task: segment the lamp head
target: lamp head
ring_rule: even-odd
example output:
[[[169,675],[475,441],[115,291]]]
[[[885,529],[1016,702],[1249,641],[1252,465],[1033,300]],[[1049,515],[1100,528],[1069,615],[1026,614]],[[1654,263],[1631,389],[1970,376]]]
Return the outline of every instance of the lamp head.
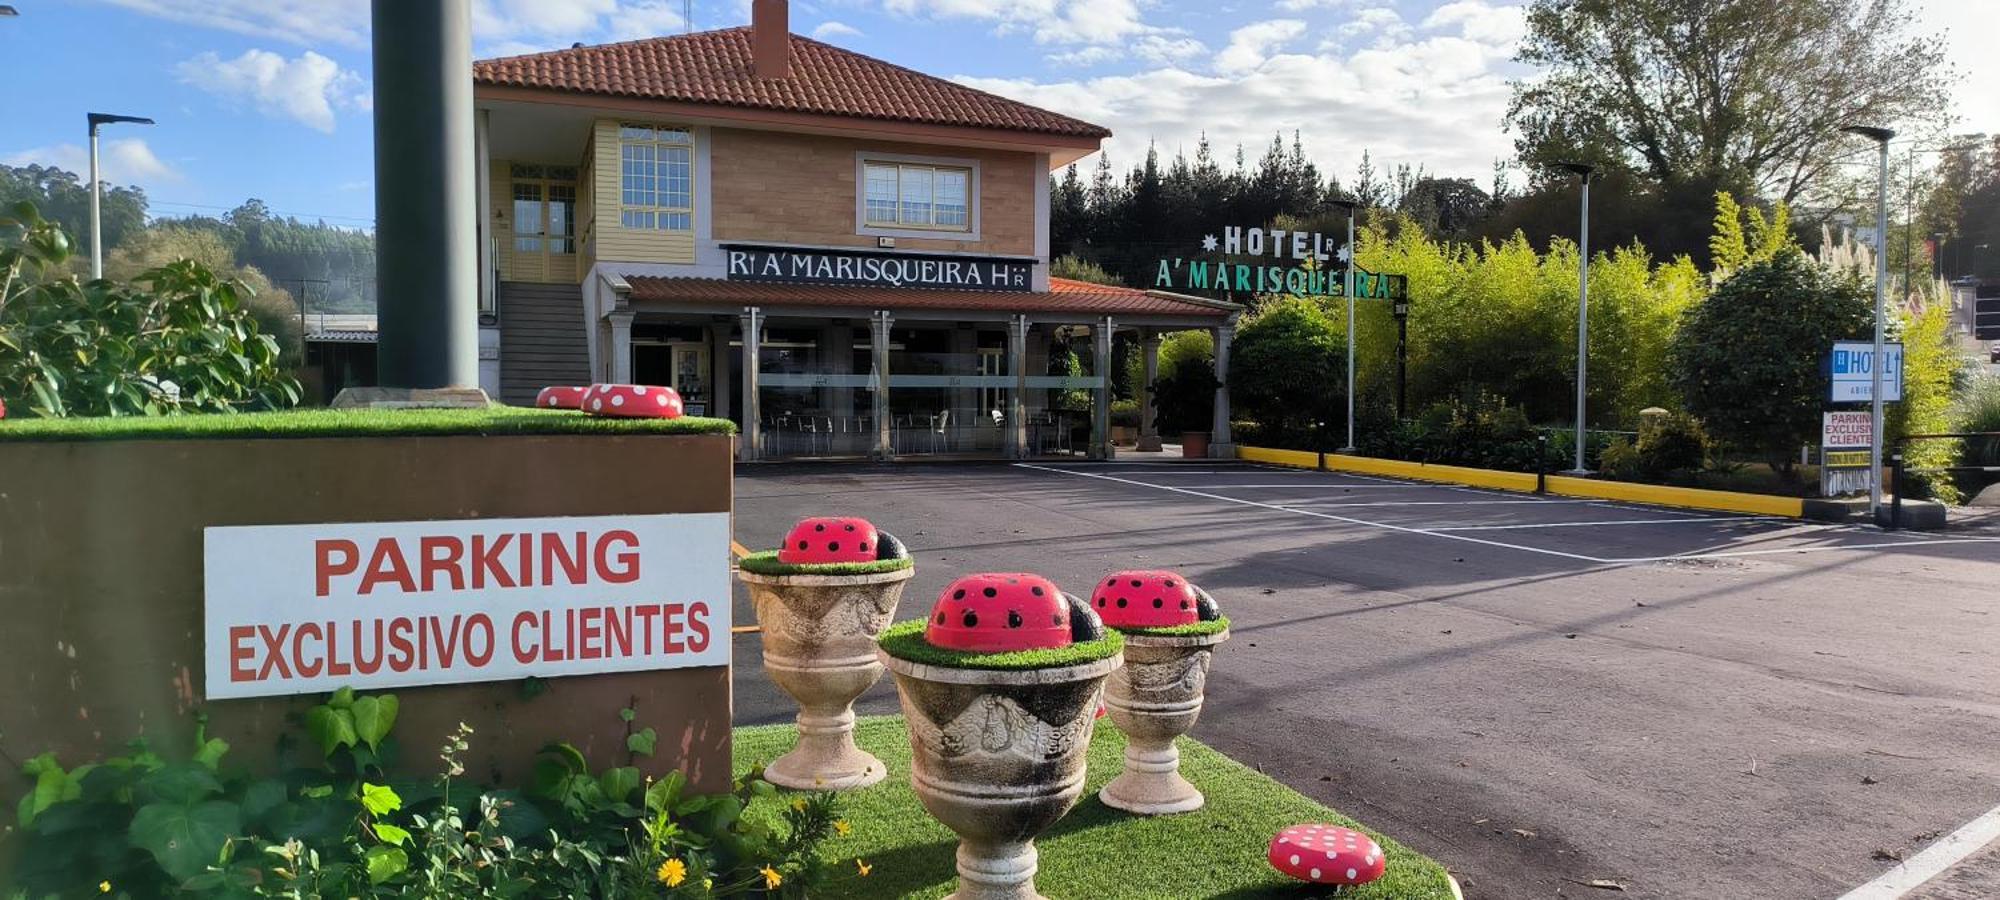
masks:
[[[1583,162],[1565,161],[1560,161],[1552,164],[1553,167],[1574,174],[1587,181],[1594,173],[1598,169],[1597,165]]]
[[[1855,125],[1841,127],[1842,132],[1866,137],[1881,143],[1887,143],[1895,134],[1894,130],[1873,126]]]
[[[11,5],[4,4],[0,4],[0,17],[13,17],[19,15],[17,9]]]
[[[1343,198],[1328,199],[1328,204],[1344,210],[1351,216],[1357,208],[1361,208],[1363,204],[1356,200]]]
[[[143,117],[98,113],[93,112],[87,114],[89,126],[94,132],[100,125],[118,123],[127,123],[151,125],[156,123],[152,119]]]

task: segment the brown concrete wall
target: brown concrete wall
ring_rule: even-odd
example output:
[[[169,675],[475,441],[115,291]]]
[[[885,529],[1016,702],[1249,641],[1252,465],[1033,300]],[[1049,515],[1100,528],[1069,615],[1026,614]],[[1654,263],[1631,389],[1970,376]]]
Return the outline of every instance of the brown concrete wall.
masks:
[[[862,152],[972,159],[980,161],[980,241],[897,237],[898,250],[936,250],[1031,256],[1035,254],[1035,155],[959,147],[867,141],[805,134],[718,128],[711,132],[712,230],[716,241],[774,242],[875,248],[876,236],[856,234],[855,215],[857,195],[856,152]]]
[[[205,526],[708,512],[731,510],[731,454],[728,436],[612,436],[600,435],[0,444],[0,769],[0,803],[9,811],[27,785],[17,774],[19,762],[51,748],[67,766],[86,761],[143,733],[162,753],[187,753],[196,708],[210,715],[210,733],[231,741],[233,763],[267,767],[275,758],[287,717],[321,701],[321,696],[202,702],[203,530]],[[549,679],[544,694],[524,700],[520,681],[396,689],[402,709],[395,731],[407,767],[423,770],[446,733],[462,720],[476,728],[468,777],[519,779],[535,751],[553,739],[574,742],[596,766],[626,765],[624,706],[660,733],[657,755],[635,763],[655,776],[680,766],[701,789],[725,790],[730,778],[730,680],[727,666]]]

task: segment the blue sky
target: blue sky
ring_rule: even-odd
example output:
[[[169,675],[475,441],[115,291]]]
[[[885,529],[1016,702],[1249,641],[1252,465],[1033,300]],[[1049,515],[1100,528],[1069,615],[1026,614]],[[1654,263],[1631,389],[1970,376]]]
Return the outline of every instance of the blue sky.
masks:
[[[1511,140],[1500,128],[1511,78],[1531,74],[1509,60],[1522,28],[1521,3],[1508,0],[794,0],[791,27],[835,44],[1107,125],[1117,133],[1107,150],[1121,170],[1135,161],[1151,138],[1169,153],[1206,131],[1226,160],[1240,141],[1254,160],[1274,132],[1300,129],[1315,160],[1347,176],[1367,148],[1378,165],[1421,164],[1433,172],[1489,180],[1493,160],[1510,155]],[[360,228],[372,224],[373,198],[367,0],[10,0],[22,16],[0,20],[0,55],[14,80],[34,72],[32,87],[18,82],[0,93],[0,162],[57,164],[82,170],[85,111],[146,115],[160,121],[153,127],[118,126],[106,132],[106,178],[145,187],[156,215],[217,212],[254,195],[282,213]],[[484,57],[683,31],[682,0],[473,0],[477,55]],[[2000,0],[1916,0],[1928,29],[1949,32],[1953,60],[1966,75],[1956,110],[1968,130],[2000,131],[2000,63],[1972,49],[1974,35],[2000,33]],[[703,30],[748,22],[748,0],[694,0],[693,27]]]

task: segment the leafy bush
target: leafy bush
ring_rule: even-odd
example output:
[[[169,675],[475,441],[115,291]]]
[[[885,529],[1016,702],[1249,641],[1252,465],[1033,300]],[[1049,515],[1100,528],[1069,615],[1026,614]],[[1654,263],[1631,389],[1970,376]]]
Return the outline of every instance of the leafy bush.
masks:
[[[1641,461],[1639,452],[1632,441],[1620,435],[1608,443],[1600,453],[1599,470],[1601,474],[1614,480],[1627,481],[1640,481],[1644,476],[1644,467]]]
[[[1137,399],[1122,399],[1113,401],[1109,412],[1111,425],[1135,428],[1141,427],[1141,410]]]
[[[1215,392],[1219,384],[1214,373],[1212,358],[1195,357],[1182,361],[1170,373],[1164,371],[1152,386],[1157,412],[1157,425],[1162,434],[1177,435],[1190,431],[1207,432],[1213,428]]]
[[[124,755],[65,770],[49,752],[28,761],[23,769],[36,785],[18,806],[19,858],[15,887],[28,896],[194,896],[295,898],[740,896],[801,897],[833,876],[818,848],[847,825],[836,818],[838,800],[831,792],[794,796],[787,801],[754,770],[737,780],[729,793],[689,797],[680,772],[652,782],[631,765],[591,773],[581,753],[568,744],[550,744],[536,759],[530,783],[517,789],[468,790],[461,761],[474,734],[463,724],[436,752],[443,770],[435,776],[402,777],[391,771],[399,750],[391,734],[400,708],[395,695],[358,696],[345,688],[304,714],[305,737],[321,765],[260,779],[223,766],[229,744],[199,735],[189,757],[169,759],[138,739]],[[647,727],[630,731],[626,745],[634,758],[652,753],[658,737]],[[783,812],[745,814],[762,805],[782,806]],[[637,715],[628,708],[619,713],[631,728]]]
[[[1903,443],[1904,435],[1953,431],[1953,392],[1963,360],[1952,336],[1952,310],[1947,303],[1931,303],[1902,316],[1896,336],[1904,344],[1903,401],[1885,405],[1885,432],[1890,447],[1901,446],[1909,474],[1904,488],[1913,495],[1955,504],[1963,499],[1958,481],[1951,473],[1933,471],[1959,464],[1964,442],[1954,439],[1925,440]]]
[[[1820,365],[1833,342],[1869,333],[1872,321],[1872,293],[1857,280],[1833,275],[1797,251],[1788,249],[1765,261],[1749,263],[1722,283],[1711,297],[1689,311],[1671,347],[1670,374],[1687,407],[1721,440],[1766,457],[1777,470],[1790,476],[1799,446],[1817,439],[1828,380]]]
[[[201,264],[184,260],[146,271],[134,279],[144,290],[101,280],[85,282],[62,272],[72,248],[68,236],[24,202],[11,218],[0,219],[0,399],[16,399],[39,416],[155,415],[176,412],[222,412],[289,407],[300,402],[301,385],[279,368],[280,349],[275,339],[261,332],[236,283],[219,279]]]
[[[1643,472],[1647,477],[1660,478],[1677,473],[1693,473],[1705,468],[1711,441],[1700,421],[1684,413],[1673,413],[1645,422],[1642,426],[1635,445],[1636,452]]]
[[[1955,431],[1971,433],[2000,433],[2000,377],[1986,376],[1975,380],[1969,385],[1953,409],[1951,422]],[[1992,467],[2000,466],[2000,437],[1965,439],[1961,459],[1963,465]],[[1986,486],[2000,481],[2000,476],[1986,473],[1965,473],[1959,480],[1959,487],[1967,494],[1976,494]]]
[[[1344,423],[1343,396],[1339,388],[1345,380],[1344,349],[1336,323],[1318,303],[1304,298],[1284,298],[1272,301],[1243,322],[1236,335],[1229,377],[1233,407],[1271,432],[1286,436],[1316,436],[1322,428]]]
[[[1358,450],[1365,456],[1526,472],[1566,468],[1570,439],[1554,433],[1545,445],[1521,408],[1489,394],[1476,393],[1466,399],[1433,404],[1413,419],[1390,426],[1361,429],[1357,436]],[[1597,455],[1595,445],[1588,460]]]

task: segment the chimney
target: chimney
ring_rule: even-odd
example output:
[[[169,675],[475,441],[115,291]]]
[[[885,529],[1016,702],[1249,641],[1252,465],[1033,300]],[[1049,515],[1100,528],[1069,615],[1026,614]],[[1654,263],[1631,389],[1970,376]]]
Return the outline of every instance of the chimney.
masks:
[[[788,0],[753,0],[752,13],[752,33],[754,72],[757,77],[777,79],[789,77],[789,45]]]

